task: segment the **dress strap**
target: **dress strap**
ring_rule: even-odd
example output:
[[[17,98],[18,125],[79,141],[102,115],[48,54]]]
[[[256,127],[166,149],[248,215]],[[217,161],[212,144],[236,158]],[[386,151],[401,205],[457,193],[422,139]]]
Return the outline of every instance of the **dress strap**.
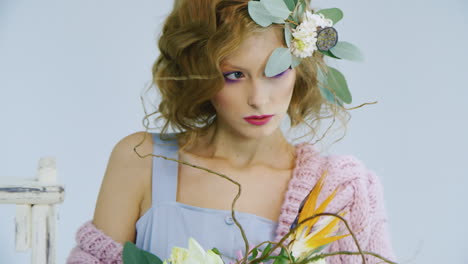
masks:
[[[152,200],[153,206],[164,201],[176,201],[177,189],[178,166],[177,162],[158,157],[152,157],[153,161],[152,174]],[[152,133],[153,139],[153,155],[161,155],[178,160],[178,145],[177,140],[175,137],[175,133],[165,134],[172,140],[163,140],[159,139],[160,133]]]

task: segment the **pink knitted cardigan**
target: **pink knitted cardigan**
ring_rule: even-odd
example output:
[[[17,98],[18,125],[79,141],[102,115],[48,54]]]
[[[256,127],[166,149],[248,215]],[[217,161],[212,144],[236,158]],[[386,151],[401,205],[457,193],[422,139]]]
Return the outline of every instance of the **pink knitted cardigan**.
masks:
[[[391,239],[383,197],[383,189],[378,177],[364,166],[362,162],[353,156],[347,155],[337,155],[321,156],[314,146],[306,142],[296,145],[296,164],[284,198],[278,223],[275,241],[279,241],[288,231],[298,212],[299,205],[315,184],[325,169],[329,172],[318,199],[319,204],[338,186],[342,186],[341,191],[337,193],[334,199],[328,206],[326,211],[335,213],[344,208],[349,212],[344,217],[348,222],[352,230],[359,231],[355,233],[362,250],[376,253],[392,261],[397,261],[391,245]],[[77,244],[70,253],[67,260],[67,264],[81,264],[85,263],[106,264],[115,264],[122,263],[122,254],[123,246],[96,228],[89,220],[76,232],[76,240]],[[331,244],[325,252],[346,251],[359,251],[350,235]],[[328,264],[345,264],[363,263],[360,255],[336,255],[326,258]],[[374,256],[366,255],[366,262],[370,264],[377,264],[380,260]],[[341,225],[342,230],[347,233],[345,228]]]

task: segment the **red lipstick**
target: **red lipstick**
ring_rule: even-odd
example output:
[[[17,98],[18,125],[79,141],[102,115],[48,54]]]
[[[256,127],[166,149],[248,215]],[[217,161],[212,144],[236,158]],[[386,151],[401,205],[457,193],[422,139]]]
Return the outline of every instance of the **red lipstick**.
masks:
[[[249,123],[258,126],[266,124],[269,120],[270,121],[273,115],[267,115],[257,116],[254,115],[243,118]]]

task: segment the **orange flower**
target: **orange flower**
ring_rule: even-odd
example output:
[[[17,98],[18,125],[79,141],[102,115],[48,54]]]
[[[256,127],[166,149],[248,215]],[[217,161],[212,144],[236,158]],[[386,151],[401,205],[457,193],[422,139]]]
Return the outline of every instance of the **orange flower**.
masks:
[[[340,219],[333,216],[320,216],[308,220],[300,225],[292,234],[292,240],[289,246],[289,250],[296,259],[302,259],[307,258],[317,253],[327,246],[330,243],[350,235],[351,234],[341,235],[336,235]],[[323,183],[327,175],[327,171],[325,171],[320,178],[309,194],[302,203],[297,217],[291,227],[292,230],[298,223],[318,213],[323,213],[327,206],[333,199],[338,191],[338,186],[323,202],[316,208],[317,199],[323,186]],[[342,211],[336,214],[343,217],[347,212]]]

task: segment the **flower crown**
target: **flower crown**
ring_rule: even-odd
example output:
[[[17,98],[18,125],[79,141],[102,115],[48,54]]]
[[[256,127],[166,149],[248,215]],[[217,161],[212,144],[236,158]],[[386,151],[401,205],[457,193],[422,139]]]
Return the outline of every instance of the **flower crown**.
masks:
[[[290,67],[293,68],[299,65],[302,59],[312,56],[315,51],[320,52],[325,55],[337,59],[345,59],[353,61],[362,61],[363,57],[361,51],[351,43],[343,41],[338,41],[338,34],[336,30],[333,26],[343,18],[343,12],[337,8],[322,9],[315,13],[311,10],[307,10],[306,0],[253,0],[248,3],[248,11],[251,18],[258,24],[263,27],[267,27],[273,24],[284,24],[284,31],[285,41],[288,48],[278,48],[274,50],[267,63],[265,71],[265,76],[272,77],[284,71]],[[351,104],[352,99],[345,78],[337,69],[327,66],[326,73],[318,66],[317,73],[321,94],[329,102],[343,106],[343,103]]]

